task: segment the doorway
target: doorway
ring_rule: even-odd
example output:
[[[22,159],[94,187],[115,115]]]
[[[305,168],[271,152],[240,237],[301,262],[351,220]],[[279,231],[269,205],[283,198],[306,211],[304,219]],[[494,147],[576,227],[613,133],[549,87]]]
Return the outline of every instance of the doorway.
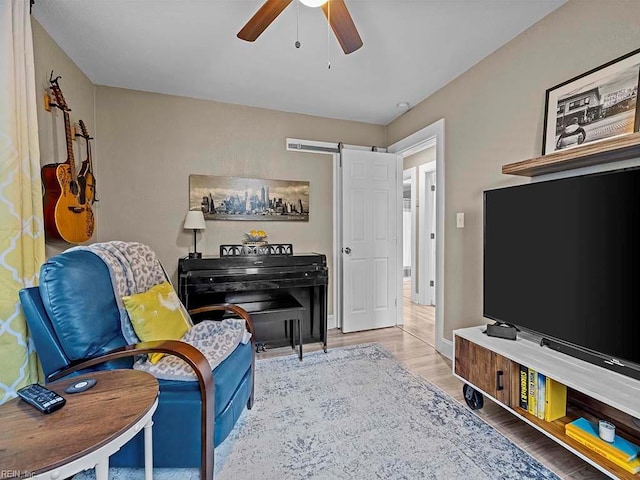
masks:
[[[445,119],[441,119],[391,145],[386,151],[406,157],[432,147],[435,153],[434,168],[423,167],[424,172],[432,171],[435,178],[435,189],[432,194],[433,204],[429,209],[435,209],[435,221],[433,227],[426,229],[431,231],[420,233],[420,240],[429,240],[434,252],[431,258],[436,257],[429,268],[434,271],[435,282],[429,278],[427,282],[432,290],[435,305],[431,307],[431,312],[435,318],[432,322],[434,326],[432,339],[430,343],[441,353],[451,359],[454,351],[452,341],[444,339],[444,267],[444,247],[445,177],[445,163],[444,159],[445,139]],[[403,322],[410,321],[412,316],[411,311],[415,306],[424,307],[409,300],[407,304],[403,301]],[[418,266],[416,284],[420,284],[422,269]],[[422,277],[423,282],[428,279],[429,275],[425,273]],[[426,297],[422,300],[418,298],[419,302],[428,303]],[[418,322],[422,322],[420,315],[416,315]],[[426,294],[429,289],[418,289]],[[420,218],[420,202],[418,208],[418,218]],[[426,206],[427,200],[423,200],[422,204]]]
[[[403,282],[402,296],[403,314],[399,327],[430,345],[435,347],[435,226],[436,155],[435,144],[431,143],[419,145],[402,154],[403,174]]]

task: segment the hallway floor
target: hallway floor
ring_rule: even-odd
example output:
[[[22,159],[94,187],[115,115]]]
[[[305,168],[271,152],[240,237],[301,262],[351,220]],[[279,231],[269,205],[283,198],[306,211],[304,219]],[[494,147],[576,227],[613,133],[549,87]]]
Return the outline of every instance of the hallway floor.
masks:
[[[403,330],[431,346],[435,348],[435,306],[419,305],[411,301],[411,283],[410,279],[405,279],[403,283],[403,324],[398,326]]]

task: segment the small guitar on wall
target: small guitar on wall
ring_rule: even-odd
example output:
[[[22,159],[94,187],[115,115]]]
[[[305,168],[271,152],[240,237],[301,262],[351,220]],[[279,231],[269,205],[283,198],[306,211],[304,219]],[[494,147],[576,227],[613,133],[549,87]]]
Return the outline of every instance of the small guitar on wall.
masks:
[[[60,77],[53,78],[53,71],[50,80],[52,92],[56,102],[55,106],[62,110],[64,117],[67,157],[64,163],[46,165],[42,167],[42,179],[44,187],[44,216],[45,232],[48,239],[62,240],[71,243],[83,243],[92,237],[94,229],[94,217],[90,202],[80,203],[80,187],[77,179],[72,140],[71,125],[68,107],[58,83]]]
[[[83,120],[79,120],[79,124],[82,132],[81,136],[86,140],[87,159],[82,162],[78,175],[78,184],[80,189],[79,198],[80,203],[84,205],[84,204],[88,203],[92,205],[98,200],[96,196],[96,179],[93,170],[91,148],[90,140],[94,139],[89,135],[88,130]]]

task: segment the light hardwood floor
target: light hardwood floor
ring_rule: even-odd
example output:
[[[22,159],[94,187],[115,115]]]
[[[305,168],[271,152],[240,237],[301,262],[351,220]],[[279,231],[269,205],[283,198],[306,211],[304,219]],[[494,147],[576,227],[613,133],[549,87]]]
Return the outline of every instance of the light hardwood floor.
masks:
[[[437,386],[463,404],[462,383],[452,375],[451,362],[418,337],[397,327],[345,334],[336,329],[329,330],[328,343],[330,349],[350,345],[368,343],[379,343],[390,352],[413,373],[426,379]],[[487,422],[559,475],[562,479],[583,480],[603,479],[607,477],[539,432],[518,419],[485,397],[485,407],[476,413]],[[262,358],[292,354],[291,348],[287,347],[272,350],[259,354],[257,358]],[[304,352],[309,352],[321,349],[321,344],[307,344]]]
[[[435,348],[435,307],[431,306],[415,304],[411,300],[411,282],[406,280],[403,283],[403,323],[400,328],[431,346]]]

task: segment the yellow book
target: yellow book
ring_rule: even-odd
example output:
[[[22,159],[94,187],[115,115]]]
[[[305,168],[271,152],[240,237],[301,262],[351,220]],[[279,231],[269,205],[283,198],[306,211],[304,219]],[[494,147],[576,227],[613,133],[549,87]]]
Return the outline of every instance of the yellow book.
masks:
[[[553,421],[566,415],[567,390],[566,386],[548,377],[546,378],[545,397],[545,401],[544,420],[549,421]]]
[[[534,369],[530,368],[528,370],[529,379],[528,390],[528,412],[532,415],[536,416],[537,414],[536,400],[537,394],[536,383],[537,385],[537,373]]]
[[[566,430],[566,435],[575,440],[584,446],[604,457],[611,462],[629,472],[636,475],[640,470],[640,457],[626,462],[616,457],[611,455],[597,445],[593,443],[588,439],[578,434],[571,430]]]
[[[619,459],[624,462],[630,461],[638,456],[639,447],[633,443],[626,440],[618,435],[615,436],[614,442],[606,442],[600,438],[597,424],[590,422],[583,418],[579,418],[574,421],[565,425],[565,431],[573,433],[588,441],[592,444],[597,446],[602,450],[606,452],[611,456]]]

